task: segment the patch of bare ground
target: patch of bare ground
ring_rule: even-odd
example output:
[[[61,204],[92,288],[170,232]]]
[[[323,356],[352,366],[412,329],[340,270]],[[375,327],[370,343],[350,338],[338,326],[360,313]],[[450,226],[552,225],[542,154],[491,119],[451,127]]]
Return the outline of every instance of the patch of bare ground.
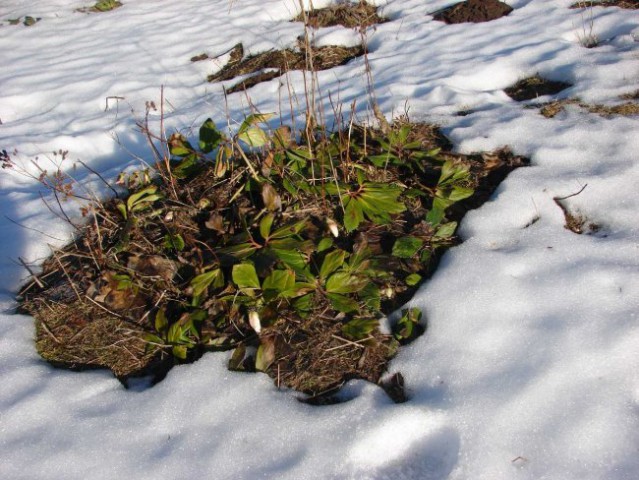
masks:
[[[564,82],[548,80],[537,75],[520,80],[510,87],[504,89],[504,92],[515,101],[524,101],[538,98],[539,97],[547,95],[554,95],[573,85]]]
[[[547,118],[553,118],[564,110],[567,105],[575,105],[582,109],[605,118],[617,116],[632,116],[639,115],[639,104],[635,102],[624,102],[626,103],[611,106],[599,104],[589,104],[576,99],[566,99],[564,100],[556,101],[545,104],[540,107],[540,113]]]
[[[636,90],[636,91],[621,95],[622,96],[618,97],[624,100],[639,100],[639,90]]]
[[[208,76],[208,82],[231,80],[236,77],[248,75],[248,77],[227,89],[228,94],[243,91],[259,83],[273,79],[293,70],[307,70],[311,64],[315,71],[326,70],[347,63],[354,58],[361,56],[365,53],[363,46],[348,47],[340,46],[326,46],[312,49],[310,57],[311,61],[303,43],[301,41],[297,50],[288,49],[272,50],[243,58],[237,55],[217,73]],[[243,51],[240,44],[234,51]]]
[[[435,20],[444,22],[448,24],[469,23],[480,23],[495,20],[511,13],[514,9],[502,1],[494,0],[468,0],[453,5],[437,12],[432,16]]]
[[[639,0],[595,0],[593,1],[583,1],[572,4],[570,8],[574,9],[594,6],[607,7],[617,7],[625,9],[639,9]]]
[[[340,25],[349,28],[363,28],[374,25],[383,23],[387,20],[377,15],[377,7],[362,1],[355,3],[341,3],[320,9],[316,9],[300,13],[293,21],[304,22],[309,26],[313,28],[319,28]]]
[[[453,229],[468,210],[483,204],[510,171],[529,162],[504,148],[495,152],[464,155],[451,152],[452,145],[435,125],[404,123],[391,125],[394,144],[385,144],[386,133],[358,126],[317,142],[317,152],[332,152],[327,158],[316,152],[311,165],[303,139],[299,145],[288,129],[281,127],[273,151],[240,154],[222,168],[214,162],[193,162],[187,151],[192,147],[178,134],[169,139],[172,150],[181,156],[172,169],[178,181],[143,183],[137,175],[129,197],[109,201],[91,213],[76,242],[58,251],[43,264],[43,273],[22,289],[20,309],[35,316],[38,352],[53,365],[75,369],[101,367],[110,369],[124,382],[135,375],[154,374],[159,381],[174,363],[194,361],[205,352],[235,349],[228,366],[234,370],[266,372],[276,384],[308,394],[310,403],[332,403],[332,395],[349,379],[360,378],[381,385],[395,401],[406,401],[401,375],[381,381],[389,363],[401,345],[413,340],[426,329],[426,319],[412,309],[407,310],[391,336],[378,331],[379,314],[390,314],[410,299],[422,282],[434,271],[441,253],[458,242]],[[370,217],[349,218],[332,187],[337,181],[343,197],[371,196],[362,204]],[[203,126],[200,138],[211,142],[217,130]],[[434,205],[454,192],[463,199]],[[374,209],[378,200],[396,213]],[[425,221],[437,209],[444,208],[436,219]],[[308,174],[322,172],[322,181]],[[356,220],[357,229],[345,227]]]

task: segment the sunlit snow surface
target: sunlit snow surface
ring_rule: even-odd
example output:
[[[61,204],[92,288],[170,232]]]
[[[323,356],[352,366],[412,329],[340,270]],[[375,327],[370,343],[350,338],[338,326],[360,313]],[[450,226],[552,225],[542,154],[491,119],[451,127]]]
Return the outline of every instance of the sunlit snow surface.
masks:
[[[39,184],[4,172],[0,177],[1,308],[0,325],[0,478],[5,479],[429,479],[639,479],[639,118],[605,119],[572,106],[552,120],[507,98],[502,89],[533,73],[575,85],[557,95],[612,105],[620,102],[619,95],[639,90],[639,11],[594,8],[594,31],[603,44],[587,50],[578,43],[587,14],[567,8],[574,0],[511,0],[511,15],[485,24],[444,25],[427,16],[453,1],[380,0],[381,12],[392,20],[366,32],[376,97],[387,116],[409,113],[411,119],[439,123],[460,152],[488,150],[505,145],[532,159],[532,166],[512,173],[485,206],[468,214],[459,230],[465,242],[447,253],[434,277],[411,302],[423,308],[430,324],[426,334],[401,352],[390,368],[405,376],[410,402],[396,406],[374,385],[355,381],[345,388],[349,403],[319,408],[298,403],[295,393],[277,391],[267,376],[232,373],[225,369],[227,354],[207,354],[197,363],[174,368],[162,383],[143,391],[126,390],[107,372],[74,373],[50,368],[34,351],[32,318],[10,314],[18,288],[27,275],[15,260],[37,261],[70,238],[71,231],[42,204]],[[230,95],[226,105],[220,84],[208,84],[205,77],[223,66],[215,61],[189,62],[197,54],[222,55],[241,40],[247,53],[292,46],[303,27],[287,21],[300,11],[294,0],[123,0],[124,6],[112,12],[88,15],[73,11],[93,1],[7,0],[0,3],[0,149],[20,151],[16,158],[25,164],[36,155],[45,165],[54,150],[63,149],[112,180],[124,168],[136,168],[152,157],[135,127],[148,100],[159,104],[161,85],[165,88],[167,129],[189,131],[211,115],[221,127],[241,121],[250,104],[244,94]],[[364,60],[318,74],[323,96],[348,107],[356,98],[359,119],[368,116]],[[249,90],[251,103],[262,112],[279,112],[290,121],[290,91],[301,108],[304,104],[302,74],[293,73]],[[602,228],[597,234],[579,236],[563,228],[563,214],[551,198],[577,192],[586,182],[589,187],[566,203]],[[357,44],[359,33],[333,27],[316,35],[318,44]],[[99,194],[106,188],[82,168],[72,174]],[[9,25],[6,20],[26,15],[43,18],[35,26]],[[15,225],[7,217],[47,235]],[[459,110],[473,110],[469,116],[454,116]],[[324,114],[333,121],[328,102]]]

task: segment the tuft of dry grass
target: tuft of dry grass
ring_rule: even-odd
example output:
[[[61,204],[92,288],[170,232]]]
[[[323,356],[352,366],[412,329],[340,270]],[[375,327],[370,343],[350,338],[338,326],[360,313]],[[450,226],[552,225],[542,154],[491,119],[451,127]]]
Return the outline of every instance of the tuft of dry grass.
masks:
[[[611,106],[599,104],[589,104],[576,99],[565,99],[548,103],[541,106],[540,113],[547,118],[553,118],[564,110],[567,105],[575,105],[582,109],[605,118],[617,116],[630,116],[639,115],[639,104],[635,102],[627,102],[620,104]]]
[[[362,1],[358,3],[344,3],[300,13],[293,21],[304,22],[310,27],[315,28],[319,28],[340,25],[349,28],[363,28],[377,24],[383,23],[387,20],[377,15],[377,7]]]
[[[276,78],[291,70],[303,70],[308,69],[309,61],[305,46],[301,43],[298,50],[289,49],[275,50],[260,53],[244,58],[234,58],[217,73],[208,76],[209,82],[230,80],[239,76],[250,75],[247,79],[241,81],[226,90],[230,93],[244,90],[262,82]],[[316,71],[329,69],[346,63],[352,59],[364,55],[364,48],[360,46],[351,47],[337,46],[325,46],[312,49],[312,65]]]
[[[510,87],[503,90],[510,97],[517,102],[535,99],[542,96],[549,95],[554,95],[571,86],[570,84],[563,82],[549,80],[536,75],[520,80]]]
[[[596,0],[587,2],[592,6],[607,7],[617,7],[625,9],[639,9],[639,0]],[[580,1],[571,5],[570,8],[573,9],[584,8],[584,1]]]

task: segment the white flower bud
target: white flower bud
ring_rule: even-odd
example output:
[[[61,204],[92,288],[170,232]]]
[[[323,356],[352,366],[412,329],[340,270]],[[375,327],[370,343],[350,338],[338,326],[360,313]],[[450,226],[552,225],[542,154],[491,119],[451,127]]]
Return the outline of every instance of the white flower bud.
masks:
[[[333,219],[329,218],[327,218],[327,225],[332,235],[336,238],[339,236],[339,232],[338,225]]]
[[[261,331],[261,323],[259,315],[256,310],[251,310],[248,315],[249,321],[250,326],[254,329],[255,332],[259,334]]]

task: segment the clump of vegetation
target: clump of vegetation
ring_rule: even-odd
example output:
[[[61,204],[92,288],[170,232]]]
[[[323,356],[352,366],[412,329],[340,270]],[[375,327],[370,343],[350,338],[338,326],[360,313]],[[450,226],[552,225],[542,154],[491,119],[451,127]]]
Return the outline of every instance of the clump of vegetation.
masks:
[[[34,17],[30,16],[26,15],[28,16],[15,18],[13,19],[9,19],[8,22],[11,25],[18,25],[21,23],[25,26],[29,27],[34,25],[38,22],[41,21],[41,17]]]
[[[542,96],[556,94],[573,85],[559,81],[548,80],[538,75],[535,75],[530,77],[520,80],[510,87],[503,89],[505,93],[517,102],[535,99]]]
[[[597,0],[593,1],[589,1],[590,6],[609,7],[617,7],[627,9],[639,9],[639,0]],[[584,8],[585,1],[580,1],[573,4],[570,8],[574,9],[579,8]]]
[[[293,21],[303,22],[313,28],[319,28],[340,25],[349,28],[364,28],[387,21],[376,13],[378,8],[363,1],[356,3],[341,3],[324,8],[301,12]]]
[[[353,377],[378,382],[399,346],[416,338],[426,327],[422,312],[406,308],[390,333],[380,332],[379,321],[405,303],[435,267],[439,253],[454,244],[457,221],[467,209],[483,202],[508,171],[526,162],[504,149],[490,155],[456,155],[441,149],[449,144],[434,127],[399,120],[383,131],[357,125],[330,134],[318,128],[297,135],[284,125],[272,131],[265,126],[271,114],[250,114],[233,137],[221,133],[210,118],[202,124],[196,143],[177,132],[156,146],[146,124],[142,126],[157,156],[156,172],[144,171],[122,176],[119,183],[129,188],[128,196],[84,207],[89,221],[76,241],[44,262],[43,273],[22,290],[22,308],[36,317],[38,351],[51,363],[79,368],[100,366],[110,368],[121,378],[152,372],[160,378],[174,363],[193,361],[206,351],[233,349],[229,369],[265,372],[280,384],[315,396],[334,390]]]
[[[563,111],[567,105],[575,105],[588,112],[606,118],[617,116],[632,116],[639,115],[639,103],[630,101],[611,106],[600,104],[591,104],[583,102],[578,99],[573,98],[547,103],[540,106],[540,113],[547,118],[553,118]],[[621,98],[629,98],[625,96]]]
[[[124,4],[117,0],[99,0],[93,6],[87,7],[83,7],[76,10],[84,13],[97,13],[110,11],[120,7]]]

